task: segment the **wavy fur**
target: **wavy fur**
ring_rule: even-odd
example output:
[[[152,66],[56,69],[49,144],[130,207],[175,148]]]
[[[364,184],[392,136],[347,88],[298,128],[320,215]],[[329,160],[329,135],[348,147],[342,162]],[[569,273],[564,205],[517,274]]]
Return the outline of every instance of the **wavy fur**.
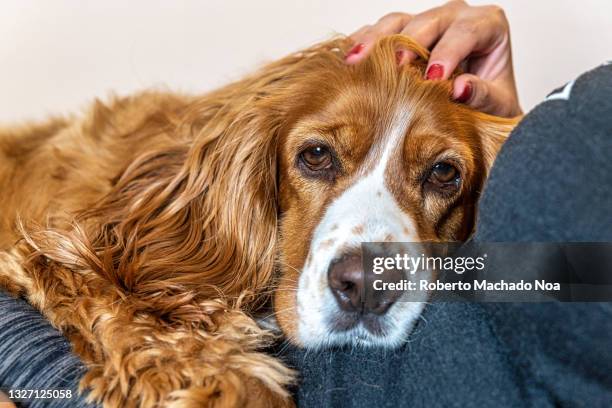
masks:
[[[272,334],[258,327],[250,315],[268,300],[268,292],[275,278],[278,234],[277,149],[279,135],[292,123],[292,101],[321,79],[321,73],[344,69],[343,57],[349,44],[346,39],[336,39],[313,47],[270,64],[253,75],[207,95],[197,97],[149,92],[103,104],[97,100],[86,115],[54,119],[44,124],[0,130],[0,187],[4,193],[0,203],[0,286],[26,298],[44,314],[52,324],[70,338],[75,351],[90,368],[80,385],[89,392],[89,399],[109,407],[212,406],[286,406],[292,403],[285,389],[295,375],[279,361],[261,351],[275,339]],[[390,71],[393,59],[384,61],[398,44],[414,50],[427,59],[427,52],[403,37],[392,37],[383,42],[371,67]]]

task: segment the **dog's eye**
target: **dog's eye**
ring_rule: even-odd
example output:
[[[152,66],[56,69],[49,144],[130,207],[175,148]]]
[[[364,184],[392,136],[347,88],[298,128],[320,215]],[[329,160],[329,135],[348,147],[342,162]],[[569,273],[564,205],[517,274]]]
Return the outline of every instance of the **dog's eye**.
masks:
[[[324,146],[318,145],[316,146],[310,147],[305,150],[301,153],[300,157],[304,164],[312,171],[319,171],[331,168],[332,164],[332,155],[328,148]]]
[[[451,164],[446,162],[437,162],[431,169],[428,177],[426,181],[431,187],[444,192],[453,192],[459,189],[461,181],[461,176],[459,170]]]
[[[455,181],[458,175],[458,171],[455,167],[448,163],[441,162],[434,165],[431,172],[430,177],[433,181],[441,183],[449,183],[447,182]]]

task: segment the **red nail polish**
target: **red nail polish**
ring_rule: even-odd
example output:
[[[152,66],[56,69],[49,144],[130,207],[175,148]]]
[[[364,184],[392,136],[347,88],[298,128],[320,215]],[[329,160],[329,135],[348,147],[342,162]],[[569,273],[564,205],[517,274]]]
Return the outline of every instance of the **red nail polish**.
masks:
[[[364,49],[365,45],[362,43],[358,43],[347,53],[346,58],[359,54]]]
[[[465,86],[462,92],[458,98],[456,100],[459,102],[464,103],[468,101],[469,101],[472,96],[473,88],[472,84],[470,82],[466,82]]]
[[[428,69],[426,75],[426,79],[431,80],[437,80],[441,79],[444,73],[444,68],[442,65],[438,64],[432,64]]]
[[[397,50],[395,54],[396,58],[396,64],[399,65],[403,62],[407,53],[407,51],[405,50]]]

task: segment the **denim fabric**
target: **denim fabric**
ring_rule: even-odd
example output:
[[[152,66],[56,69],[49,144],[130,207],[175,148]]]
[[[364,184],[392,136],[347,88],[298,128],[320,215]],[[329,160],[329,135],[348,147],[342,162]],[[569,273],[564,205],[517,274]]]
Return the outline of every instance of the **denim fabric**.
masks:
[[[86,407],[83,397],[79,396],[77,389],[79,380],[85,372],[85,368],[76,356],[71,353],[68,341],[56,330],[35,310],[23,300],[15,299],[0,291],[0,387],[7,395],[9,389],[16,390],[71,390],[73,398],[67,399],[32,399],[21,402],[23,407],[40,408],[44,407],[59,408]]]

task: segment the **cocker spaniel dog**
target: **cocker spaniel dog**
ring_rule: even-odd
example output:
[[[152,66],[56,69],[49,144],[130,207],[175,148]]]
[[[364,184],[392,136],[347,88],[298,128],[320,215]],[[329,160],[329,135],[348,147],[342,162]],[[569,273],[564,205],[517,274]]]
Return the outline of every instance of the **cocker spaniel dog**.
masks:
[[[0,129],[0,286],[28,301],[71,340],[75,352],[90,368],[80,384],[92,400],[110,407],[196,406],[292,406],[286,387],[295,377],[291,370],[262,350],[275,339],[274,333],[257,325],[256,313],[271,300],[276,322],[289,341],[310,348],[344,344],[392,347],[404,342],[424,303],[399,301],[398,296],[384,292],[376,299],[363,303],[355,280],[356,246],[365,241],[459,241],[467,238],[473,230],[477,200],[494,157],[516,121],[484,115],[450,100],[450,81],[426,81],[422,78],[428,51],[403,36],[382,38],[368,58],[354,67],[343,63],[349,44],[346,39],[333,39],[267,65],[253,75],[203,96],[147,92],[103,103],[97,100],[85,115],[53,118],[44,123]],[[410,49],[422,58],[411,65],[397,66],[397,50]]]

